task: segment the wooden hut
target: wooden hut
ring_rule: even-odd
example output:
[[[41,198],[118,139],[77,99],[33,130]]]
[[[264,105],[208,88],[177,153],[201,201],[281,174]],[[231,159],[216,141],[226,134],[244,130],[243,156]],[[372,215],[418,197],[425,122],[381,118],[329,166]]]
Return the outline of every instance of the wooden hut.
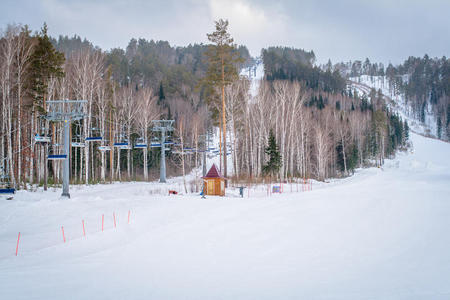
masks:
[[[214,163],[208,172],[203,178],[204,186],[204,190],[203,190],[205,195],[215,195],[224,196],[225,194],[225,179],[217,168],[215,164]]]

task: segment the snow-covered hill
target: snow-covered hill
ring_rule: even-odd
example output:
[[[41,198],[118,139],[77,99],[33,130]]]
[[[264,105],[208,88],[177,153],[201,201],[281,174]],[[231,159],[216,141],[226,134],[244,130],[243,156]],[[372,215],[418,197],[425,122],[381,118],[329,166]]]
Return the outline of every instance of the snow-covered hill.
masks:
[[[408,106],[402,93],[397,93],[394,88],[390,86],[388,81],[385,76],[375,76],[361,75],[363,76],[350,78],[350,86],[352,90],[356,90],[360,96],[364,95],[368,96],[373,87],[376,91],[381,90],[390,109],[396,112],[401,116],[403,120],[407,120],[412,131],[422,135],[436,138],[437,134],[436,119],[431,112],[431,105],[425,111],[425,122],[423,123],[418,120],[413,115],[409,106]],[[407,81],[407,78],[403,79]]]
[[[354,176],[309,192],[297,192],[286,187],[281,195],[266,196],[264,185],[242,198],[237,198],[237,191],[230,191],[227,197],[209,197],[203,200],[197,195],[166,196],[166,186],[156,183],[129,183],[72,188],[72,199],[59,201],[59,192],[19,192],[14,201],[0,201],[0,299],[448,299],[450,295],[450,236],[447,231],[450,226],[450,171],[449,144],[412,134],[414,153],[400,153],[396,160],[388,161],[383,170],[375,168],[360,170]],[[21,232],[19,255],[15,256],[17,233]],[[179,179],[173,179],[168,187],[178,189]],[[61,227],[64,226],[67,243],[63,242]],[[102,214],[105,218],[105,231],[101,232]],[[82,236],[82,219],[85,223],[86,237]],[[128,210],[132,214],[128,225]],[[116,216],[116,229],[112,213]]]

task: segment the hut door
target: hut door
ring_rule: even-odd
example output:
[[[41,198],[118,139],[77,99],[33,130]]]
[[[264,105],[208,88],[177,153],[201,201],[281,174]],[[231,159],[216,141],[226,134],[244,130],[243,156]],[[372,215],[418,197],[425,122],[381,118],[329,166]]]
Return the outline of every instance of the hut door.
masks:
[[[214,195],[214,180],[208,180],[207,183],[207,194],[210,195]]]

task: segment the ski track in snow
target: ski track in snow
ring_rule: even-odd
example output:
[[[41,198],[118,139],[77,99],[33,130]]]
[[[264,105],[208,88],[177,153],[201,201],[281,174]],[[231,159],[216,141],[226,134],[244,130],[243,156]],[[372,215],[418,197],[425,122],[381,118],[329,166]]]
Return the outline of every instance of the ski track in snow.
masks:
[[[450,236],[447,231],[450,226],[450,144],[412,134],[414,153],[400,153],[395,160],[388,160],[383,169],[372,168],[360,170],[352,177],[327,183],[314,183],[312,192],[296,192],[296,186],[285,185],[283,194],[266,196],[266,186],[253,187],[249,197],[239,198],[236,190],[229,189],[227,197],[209,197],[205,200],[194,194],[167,196],[167,188],[179,189],[180,178],[171,179],[167,186],[157,183],[118,183],[110,185],[80,186],[72,187],[70,200],[59,200],[60,190],[30,192],[20,191],[13,201],[0,201],[0,299],[450,299]],[[19,230],[21,235],[18,257],[14,255]],[[101,232],[101,214],[105,214],[105,231]],[[62,241],[61,226],[64,226],[67,242]],[[85,222],[87,237],[82,234],[82,218]],[[131,224],[127,224],[127,211],[131,209]],[[117,218],[117,229],[113,224],[113,211]]]

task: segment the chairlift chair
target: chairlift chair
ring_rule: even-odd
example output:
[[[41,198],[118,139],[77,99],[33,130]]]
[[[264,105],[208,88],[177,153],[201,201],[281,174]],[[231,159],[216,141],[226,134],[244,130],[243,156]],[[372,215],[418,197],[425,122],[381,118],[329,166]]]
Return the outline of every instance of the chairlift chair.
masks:
[[[6,173],[3,168],[0,168],[0,196],[6,196],[7,201],[8,200],[12,200],[13,198],[13,196],[11,195],[15,194],[16,189],[11,187],[10,176],[7,174]]]
[[[64,160],[68,157],[67,156],[66,154],[50,154],[52,155],[48,155],[47,159],[50,160]]]
[[[83,148],[87,145],[85,143],[79,142],[71,142],[71,147],[82,148]]]
[[[145,143],[144,138],[138,138],[136,141],[134,148],[143,149],[148,147],[147,143]]]
[[[85,138],[85,142],[93,142],[102,141],[103,139],[103,138],[99,133],[99,129],[94,127],[92,129],[91,127],[91,132],[90,136]]]
[[[51,142],[51,138],[47,136],[41,136],[38,134],[36,134],[34,138],[35,143],[49,143]]]

